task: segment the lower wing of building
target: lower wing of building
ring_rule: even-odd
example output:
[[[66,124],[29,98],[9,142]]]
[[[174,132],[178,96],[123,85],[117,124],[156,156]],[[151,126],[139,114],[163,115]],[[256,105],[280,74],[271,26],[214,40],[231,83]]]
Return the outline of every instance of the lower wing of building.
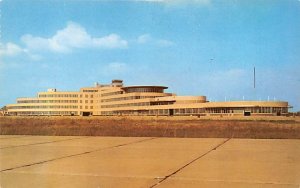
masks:
[[[39,92],[35,98],[18,98],[16,104],[10,104],[6,106],[4,114],[9,115],[24,115],[22,116],[39,115],[53,116],[58,115],[79,115],[83,116],[96,115],[146,115],[159,116],[208,115],[242,115],[246,116],[253,115],[287,115],[289,106],[287,101],[240,101],[218,102],[208,102],[205,96],[178,96],[172,93],[165,93],[164,90],[168,88],[164,86],[123,86],[122,80],[113,80],[111,84],[103,85],[97,84],[93,87],[88,87],[82,88],[77,92],[62,92],[55,89],[50,89],[46,92]]]

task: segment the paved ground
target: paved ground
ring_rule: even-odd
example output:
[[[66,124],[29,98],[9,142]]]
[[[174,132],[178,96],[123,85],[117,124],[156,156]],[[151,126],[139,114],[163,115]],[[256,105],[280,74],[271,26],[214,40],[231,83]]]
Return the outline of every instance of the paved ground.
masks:
[[[226,139],[204,138],[154,138],[112,137],[65,137],[43,136],[0,136],[0,182],[1,188],[12,187],[98,187],[156,187],[160,188],[195,187],[231,187],[251,187],[300,188],[300,140]]]

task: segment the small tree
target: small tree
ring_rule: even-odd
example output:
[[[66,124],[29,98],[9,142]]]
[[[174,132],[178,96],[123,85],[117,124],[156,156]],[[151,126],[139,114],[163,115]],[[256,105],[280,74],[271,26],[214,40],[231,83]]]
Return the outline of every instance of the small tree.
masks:
[[[3,106],[0,110],[0,115],[5,115],[7,111],[7,107],[5,106]]]

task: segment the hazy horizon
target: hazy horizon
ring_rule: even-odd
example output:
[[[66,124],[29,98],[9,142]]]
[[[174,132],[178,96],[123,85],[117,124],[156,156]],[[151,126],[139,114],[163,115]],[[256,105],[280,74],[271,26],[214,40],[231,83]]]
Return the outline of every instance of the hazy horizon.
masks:
[[[300,0],[263,1],[253,0],[238,1],[234,0],[225,1],[213,0],[126,0],[122,1],[82,0],[51,0],[47,1],[29,0],[25,1],[17,0],[0,0],[0,24],[1,28],[0,49],[0,106],[15,103],[17,97],[35,97],[37,92],[45,91],[49,88],[56,88],[62,91],[77,91],[82,87],[93,86],[94,82],[104,83],[110,83],[112,79],[123,79],[125,85],[164,85],[170,88],[166,91],[182,95],[206,95],[210,101],[251,100],[277,100],[288,101],[290,105],[294,107],[292,111],[300,111]],[[253,87],[253,67],[256,67],[256,88]]]

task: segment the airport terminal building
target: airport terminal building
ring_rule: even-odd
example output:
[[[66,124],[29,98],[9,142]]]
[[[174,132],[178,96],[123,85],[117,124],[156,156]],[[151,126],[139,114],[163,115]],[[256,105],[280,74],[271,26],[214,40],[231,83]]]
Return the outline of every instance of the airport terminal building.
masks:
[[[178,96],[173,93],[166,93],[164,90],[168,88],[164,86],[124,86],[122,80],[113,80],[111,84],[104,85],[96,83],[94,87],[85,87],[76,92],[65,92],[54,89],[50,89],[46,92],[39,92],[35,98],[18,98],[16,104],[10,104],[6,106],[6,115],[26,116],[37,115],[55,116],[68,115],[84,116],[117,115],[134,115],[157,116],[185,116],[183,115],[208,116],[219,115],[230,116],[241,115],[239,116],[266,115],[287,115],[289,106],[287,101],[239,101],[217,102],[211,102],[207,101],[206,96]]]

